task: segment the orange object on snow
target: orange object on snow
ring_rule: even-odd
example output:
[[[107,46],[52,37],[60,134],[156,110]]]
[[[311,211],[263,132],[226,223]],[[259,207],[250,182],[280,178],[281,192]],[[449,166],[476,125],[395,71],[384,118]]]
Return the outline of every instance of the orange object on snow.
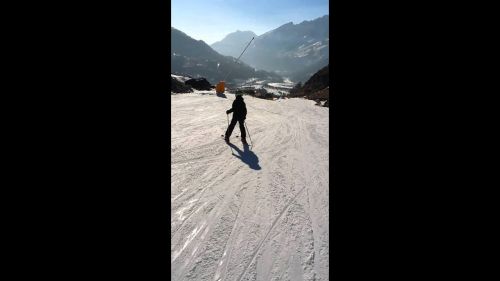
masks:
[[[216,92],[217,94],[221,94],[224,93],[225,89],[225,83],[224,81],[220,81],[216,86]]]

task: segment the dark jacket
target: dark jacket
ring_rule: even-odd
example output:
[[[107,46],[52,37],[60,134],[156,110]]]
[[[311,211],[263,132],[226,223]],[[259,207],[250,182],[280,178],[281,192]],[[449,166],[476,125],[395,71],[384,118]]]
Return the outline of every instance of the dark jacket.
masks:
[[[239,120],[243,120],[246,119],[247,109],[246,111],[246,106],[243,100],[243,97],[239,95],[238,95],[232,105],[232,108],[225,112],[228,114],[232,112],[233,112],[233,118],[235,118]]]

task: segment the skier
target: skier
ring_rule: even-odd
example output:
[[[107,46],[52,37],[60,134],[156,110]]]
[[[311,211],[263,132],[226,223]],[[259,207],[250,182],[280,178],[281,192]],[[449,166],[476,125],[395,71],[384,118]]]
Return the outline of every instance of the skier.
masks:
[[[245,102],[244,104],[243,97],[240,95],[236,95],[236,98],[232,105],[231,109],[226,111],[226,114],[233,112],[233,116],[230,124],[225,134],[225,141],[229,143],[229,138],[237,122],[239,122],[239,124],[241,135],[241,139],[243,143],[243,144],[247,144],[246,139],[246,134],[244,124],[246,117],[247,112]]]

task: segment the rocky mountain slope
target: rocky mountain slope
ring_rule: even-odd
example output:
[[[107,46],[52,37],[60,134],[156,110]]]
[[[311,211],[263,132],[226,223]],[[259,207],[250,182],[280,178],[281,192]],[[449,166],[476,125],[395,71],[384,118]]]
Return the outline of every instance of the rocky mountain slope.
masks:
[[[317,100],[315,99],[324,100],[329,100],[330,95],[329,70],[329,65],[316,72],[304,85],[299,84],[294,87],[290,92],[289,97],[304,97],[308,99]]]
[[[273,71],[296,82],[304,82],[308,79],[317,71],[329,63],[329,16],[326,15],[311,21],[305,21],[299,24],[288,23],[266,33],[256,37],[244,55],[241,60],[255,68],[269,71]],[[234,55],[238,56],[244,48],[246,43],[250,42],[254,32],[240,32],[228,34],[222,41],[212,44],[213,49],[225,55]]]
[[[253,68],[242,62],[236,62],[236,58],[228,56],[224,56],[214,51],[211,47],[201,40],[196,40],[190,37],[181,31],[171,27],[171,73],[194,77],[205,77],[211,84],[215,84],[219,81],[224,79],[228,72],[230,72],[226,79],[227,82],[238,82],[253,78],[265,79],[272,81],[281,81],[282,79],[278,74],[260,70],[257,71]]]

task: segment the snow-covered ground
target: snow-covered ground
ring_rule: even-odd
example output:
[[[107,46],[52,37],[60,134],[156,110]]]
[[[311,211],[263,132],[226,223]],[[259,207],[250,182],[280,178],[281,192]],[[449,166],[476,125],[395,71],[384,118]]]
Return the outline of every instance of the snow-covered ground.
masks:
[[[268,280],[329,280],[329,186],[329,167],[328,108],[315,106],[313,101],[301,99],[290,99],[271,101],[245,96],[248,113],[246,122],[250,132],[251,142],[247,133],[247,140],[252,146],[245,148],[236,136],[240,134],[238,124],[231,137],[232,145],[225,144],[221,136],[227,128],[226,110],[230,108],[235,96],[226,92],[227,99],[215,96],[213,92],[171,95],[171,184],[171,280],[207,280],[211,281]]]

